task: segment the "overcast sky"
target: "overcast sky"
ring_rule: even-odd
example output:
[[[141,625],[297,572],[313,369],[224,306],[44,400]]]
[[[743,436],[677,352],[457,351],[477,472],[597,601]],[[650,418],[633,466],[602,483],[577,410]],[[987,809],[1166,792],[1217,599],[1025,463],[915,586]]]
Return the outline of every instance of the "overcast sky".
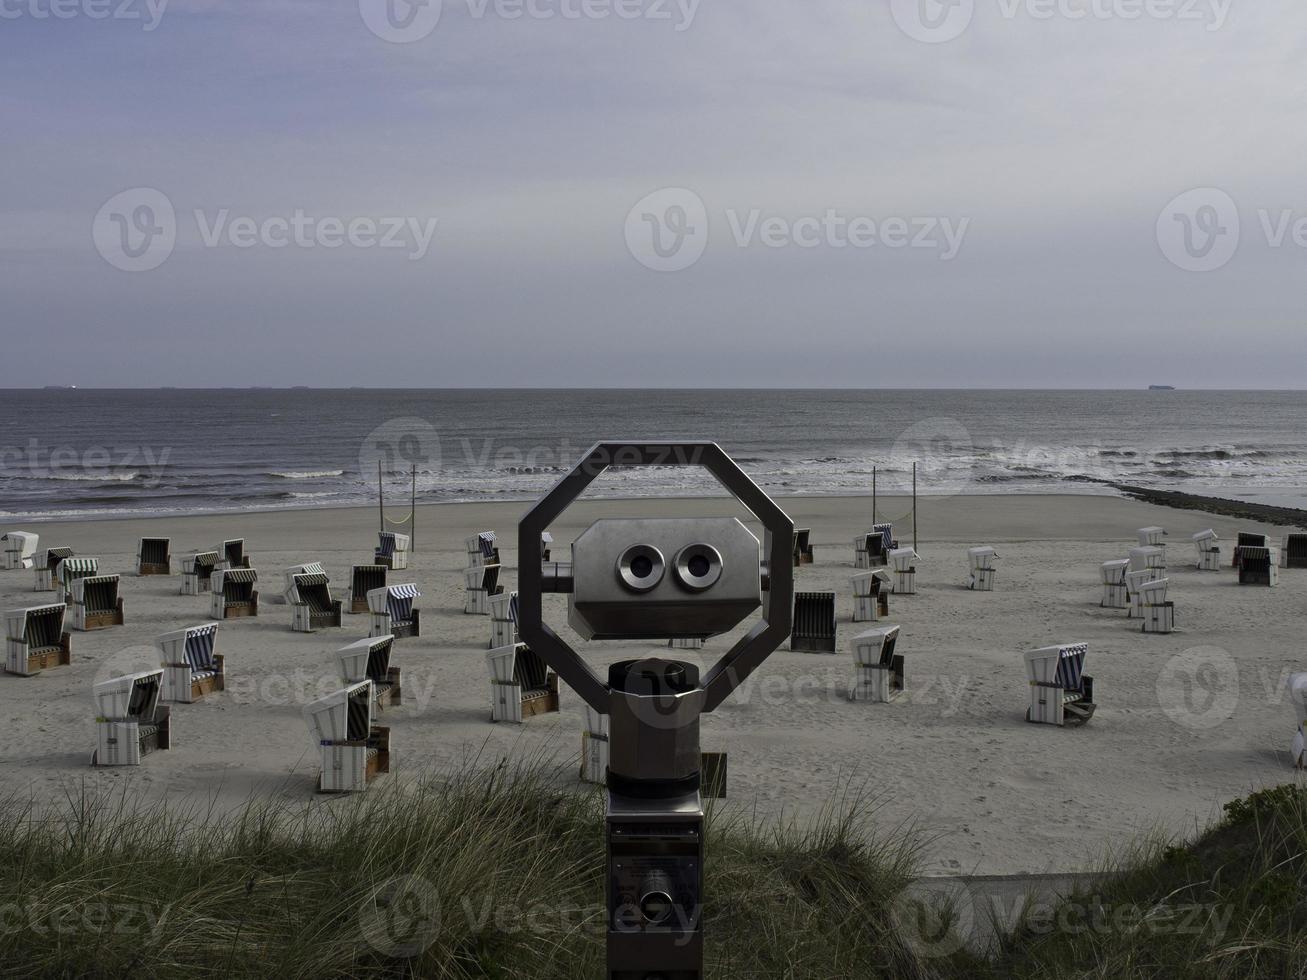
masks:
[[[699,0],[428,0],[171,0],[0,0],[0,325],[6,385],[756,386],[1305,387],[1307,250],[1307,7],[1298,0]]]

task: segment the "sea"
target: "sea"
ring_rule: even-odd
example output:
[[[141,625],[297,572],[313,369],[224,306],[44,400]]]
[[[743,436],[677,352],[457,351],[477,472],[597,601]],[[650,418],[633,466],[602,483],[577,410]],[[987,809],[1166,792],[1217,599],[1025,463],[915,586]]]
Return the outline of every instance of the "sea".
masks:
[[[0,391],[0,521],[206,513],[376,504],[379,488],[388,506],[443,501],[529,500],[551,486],[594,442],[611,439],[716,441],[771,495],[847,495],[910,492],[914,477],[921,497],[965,494],[1114,493],[1106,481],[1307,508],[1307,391],[712,390],[49,389]],[[610,470],[589,491],[596,496],[674,496],[722,492],[701,469],[669,468]]]

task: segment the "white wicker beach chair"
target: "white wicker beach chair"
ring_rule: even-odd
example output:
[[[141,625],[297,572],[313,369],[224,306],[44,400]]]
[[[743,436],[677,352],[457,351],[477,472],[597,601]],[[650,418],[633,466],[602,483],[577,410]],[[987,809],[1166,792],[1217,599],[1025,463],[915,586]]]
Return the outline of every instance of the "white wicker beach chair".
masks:
[[[1165,576],[1167,572],[1165,550],[1157,546],[1142,546],[1129,549],[1130,570],[1137,571],[1146,569],[1153,571],[1157,578]]]
[[[70,634],[64,630],[65,604],[59,603],[50,605],[9,611],[5,613],[6,633],[6,669],[9,673],[24,676],[32,676],[47,668],[70,665],[71,661],[71,645]]]
[[[370,591],[367,595],[370,614],[370,637],[375,638],[390,635],[397,639],[420,636],[420,610],[414,607],[414,600],[422,596],[415,583],[404,583]]]
[[[1167,531],[1161,527],[1148,527],[1137,530],[1137,537],[1139,546],[1144,547],[1159,547],[1163,548],[1167,545],[1164,539],[1167,535]]]
[[[916,574],[916,562],[922,559],[912,548],[898,548],[890,551],[889,559],[893,569],[893,590],[895,595],[913,595],[917,594],[915,582]]]
[[[499,551],[497,544],[497,534],[493,531],[482,531],[464,540],[468,559],[467,568],[477,568],[500,564]]]
[[[44,562],[38,556],[34,560],[34,571],[35,581],[34,592],[48,592],[56,590],[56,573],[59,563],[65,559],[74,556],[74,550],[68,547],[46,548]]]
[[[1196,547],[1198,558],[1197,566],[1199,570],[1208,571],[1221,571],[1221,550],[1217,533],[1212,529],[1206,529],[1193,535],[1192,539]]]
[[[230,569],[251,567],[251,558],[245,551],[245,539],[230,539],[223,541],[219,550],[223,567]]]
[[[79,631],[92,631],[124,624],[124,602],[119,593],[120,580],[118,575],[84,577],[73,580],[71,606],[73,628]]]
[[[111,679],[94,685],[94,692],[97,708],[97,748],[90,763],[95,766],[116,766],[139,765],[143,756],[155,751],[169,750],[171,745],[170,708],[160,705],[163,668],[157,668]]]
[[[182,565],[182,579],[181,594],[194,596],[211,592],[213,574],[219,567],[221,560],[219,551],[199,552],[183,560]]]
[[[307,705],[302,712],[321,757],[321,768],[318,784],[319,791],[324,793],[357,792],[365,790],[369,782],[380,774],[389,772],[390,729],[373,724],[374,695],[371,680],[365,680],[347,686]]]
[[[325,573],[296,574],[293,578],[293,589],[296,598],[292,605],[292,630],[298,632],[312,632],[326,628],[340,627],[342,622],[342,602],[338,599],[333,599],[330,591],[329,578]]]
[[[170,538],[141,538],[139,544],[138,551],[137,572],[138,576],[151,576],[158,575],[167,576],[172,574],[170,544]]]
[[[155,644],[159,650],[164,673],[162,699],[169,702],[193,703],[212,693],[225,689],[225,658],[216,652],[216,641],[220,623],[213,622],[166,633],[156,639]]]
[[[1279,557],[1278,548],[1244,546],[1241,550],[1239,565],[1239,585],[1254,585],[1274,587],[1278,585]]]
[[[557,674],[550,670],[542,658],[520,642],[492,650],[486,655],[491,677],[491,721],[521,723],[526,719],[541,714],[559,711],[559,680]]]
[[[1130,603],[1128,586],[1126,577],[1130,566],[1129,558],[1104,562],[1100,567],[1101,582],[1103,587],[1103,596],[1100,604],[1103,608],[1128,609]]]
[[[1025,657],[1030,693],[1030,706],[1025,716],[1028,722],[1058,726],[1083,724],[1089,720],[1096,710],[1092,677],[1083,673],[1088,646],[1081,643],[1044,648],[1026,653]]]
[[[901,628],[897,625],[867,630],[855,636],[851,642],[855,671],[849,692],[851,700],[887,703],[905,691],[904,657],[896,651]]]
[[[1291,533],[1284,536],[1280,552],[1281,556],[1280,566],[1287,569],[1296,569],[1307,568],[1307,534],[1301,533]]]
[[[511,592],[502,592],[489,598],[491,629],[489,649],[493,650],[514,645],[520,641],[517,626],[518,594],[515,590]]]
[[[94,576],[98,574],[98,558],[92,557],[69,557],[60,561],[56,567],[54,577],[55,592],[60,601],[69,602],[72,592],[72,583],[78,578]]]
[[[257,590],[258,574],[256,569],[237,568],[233,569],[217,569],[211,575],[211,616],[218,620],[258,616],[259,594]]]
[[[490,598],[501,594],[504,590],[499,581],[500,565],[487,565],[476,567],[470,567],[464,570],[466,593],[464,610],[466,614],[486,615],[490,614]]]
[[[32,532],[12,531],[0,536],[0,555],[3,559],[3,568],[8,570],[32,569],[39,541],[39,534]]]
[[[889,615],[889,597],[892,590],[892,580],[889,572],[882,568],[857,573],[850,578],[854,602],[853,622],[873,622]]]
[[[1000,557],[992,546],[972,547],[967,550],[970,571],[969,588],[976,591],[994,591],[996,572],[995,563]]]
[[[367,594],[374,590],[387,587],[389,567],[380,564],[354,565],[351,570],[351,582],[348,594],[349,600],[345,607],[352,614],[365,614],[369,612]]]
[[[393,635],[386,635],[361,639],[341,648],[338,652],[344,681],[348,684],[356,684],[363,681],[371,681],[375,704],[378,709],[402,704],[401,667],[391,665],[391,656],[395,639]]]
[[[1167,600],[1169,580],[1164,578],[1143,583],[1139,586],[1140,598],[1140,609],[1142,617],[1142,632],[1147,633],[1169,634],[1175,630],[1174,603]]]
[[[379,543],[374,554],[374,560],[376,564],[383,565],[392,570],[403,570],[409,568],[409,562],[411,543],[411,536],[392,532],[379,532]]]

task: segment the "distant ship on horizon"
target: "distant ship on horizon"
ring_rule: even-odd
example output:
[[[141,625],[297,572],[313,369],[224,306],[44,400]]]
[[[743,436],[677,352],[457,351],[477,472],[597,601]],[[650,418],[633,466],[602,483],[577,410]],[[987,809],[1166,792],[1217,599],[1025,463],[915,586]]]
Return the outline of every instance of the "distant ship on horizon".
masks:
[[[1172,391],[1177,390],[1174,386],[1166,385],[1149,385],[1149,391]]]

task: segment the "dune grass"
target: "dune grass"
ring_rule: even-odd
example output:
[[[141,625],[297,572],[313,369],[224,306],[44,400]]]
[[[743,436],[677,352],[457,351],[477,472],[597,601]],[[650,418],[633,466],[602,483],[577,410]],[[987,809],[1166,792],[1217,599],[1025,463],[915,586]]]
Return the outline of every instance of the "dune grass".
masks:
[[[545,767],[500,766],[407,787],[375,785],[365,796],[304,805],[256,803],[233,815],[187,813],[159,804],[135,805],[127,791],[112,798],[78,795],[55,817],[14,803],[0,809],[0,975],[6,976],[579,978],[601,976],[604,954],[602,796],[557,789]],[[914,854],[902,839],[880,841],[870,832],[861,801],[846,801],[803,830],[789,824],[757,829],[738,819],[710,820],[706,956],[713,977],[930,977],[926,968],[897,937],[882,912],[909,879]]]

